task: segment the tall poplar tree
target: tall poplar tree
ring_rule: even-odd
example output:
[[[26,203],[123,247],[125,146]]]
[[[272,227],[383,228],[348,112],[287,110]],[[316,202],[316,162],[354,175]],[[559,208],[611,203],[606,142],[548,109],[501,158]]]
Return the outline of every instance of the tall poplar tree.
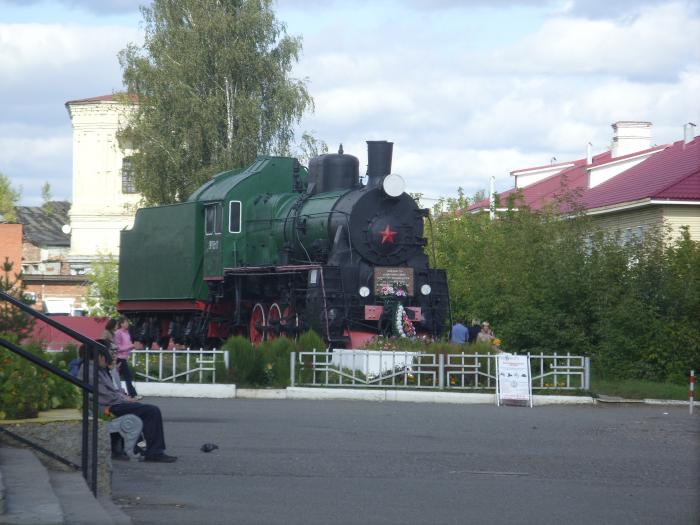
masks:
[[[293,127],[313,104],[304,80],[291,79],[290,72],[302,49],[301,38],[287,35],[285,24],[277,20],[271,6],[273,0],[154,0],[150,7],[141,7],[146,33],[143,47],[130,44],[118,54],[128,95],[124,101],[138,101],[131,124],[121,135],[122,146],[136,150],[131,159],[136,189],[150,205],[184,201],[197,188],[217,172],[247,165],[259,154],[287,154],[294,137]]]

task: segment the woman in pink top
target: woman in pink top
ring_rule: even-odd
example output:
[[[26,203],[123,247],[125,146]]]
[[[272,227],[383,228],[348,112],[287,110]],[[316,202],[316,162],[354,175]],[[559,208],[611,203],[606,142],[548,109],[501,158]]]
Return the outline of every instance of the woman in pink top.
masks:
[[[114,343],[117,348],[117,364],[120,376],[126,384],[128,394],[131,398],[138,399],[143,399],[137,393],[132,383],[132,374],[128,362],[128,358],[134,348],[129,331],[129,321],[125,316],[121,316],[117,322],[118,328],[114,335]]]

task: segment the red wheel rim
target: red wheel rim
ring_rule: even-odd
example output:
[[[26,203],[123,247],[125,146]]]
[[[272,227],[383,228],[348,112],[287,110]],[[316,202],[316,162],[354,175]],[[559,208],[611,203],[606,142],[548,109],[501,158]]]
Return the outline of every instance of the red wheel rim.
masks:
[[[280,323],[281,313],[279,305],[277,303],[273,303],[270,307],[268,315],[268,320],[267,324],[268,328],[267,335],[267,340],[272,340],[276,338],[280,335]]]
[[[251,313],[249,325],[249,335],[250,341],[254,344],[262,342],[264,338],[266,325],[265,320],[265,312],[263,307],[260,303],[256,303]]]
[[[290,306],[286,306],[282,313],[282,317],[280,321],[280,324],[283,329],[287,326],[298,328],[299,324],[299,317]],[[296,338],[297,334],[295,331],[292,331],[292,337]]]
[[[299,325],[298,315],[296,315],[294,311],[290,306],[286,306],[283,311],[282,316],[280,323],[283,325],[288,325],[296,327]]]

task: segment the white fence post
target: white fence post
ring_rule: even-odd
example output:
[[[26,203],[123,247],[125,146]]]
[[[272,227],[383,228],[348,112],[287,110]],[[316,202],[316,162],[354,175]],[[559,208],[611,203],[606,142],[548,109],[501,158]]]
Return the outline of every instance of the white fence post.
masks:
[[[290,386],[294,387],[295,383],[295,366],[296,352],[290,352]]]
[[[584,390],[590,390],[590,358],[588,357],[584,357]]]
[[[440,389],[444,389],[445,385],[445,374],[444,357],[444,353],[440,353],[438,356],[438,361],[439,367],[438,365],[439,373],[438,384]]]

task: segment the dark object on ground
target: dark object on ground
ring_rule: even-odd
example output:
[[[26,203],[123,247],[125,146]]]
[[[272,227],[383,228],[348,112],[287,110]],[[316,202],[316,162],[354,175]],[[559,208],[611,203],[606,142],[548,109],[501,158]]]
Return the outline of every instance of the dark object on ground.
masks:
[[[176,456],[172,456],[165,454],[160,454],[153,456],[146,456],[144,461],[149,462],[155,462],[172,463],[178,460]]]
[[[210,443],[206,443],[199,449],[203,452],[207,453],[219,448],[216,444]]]

